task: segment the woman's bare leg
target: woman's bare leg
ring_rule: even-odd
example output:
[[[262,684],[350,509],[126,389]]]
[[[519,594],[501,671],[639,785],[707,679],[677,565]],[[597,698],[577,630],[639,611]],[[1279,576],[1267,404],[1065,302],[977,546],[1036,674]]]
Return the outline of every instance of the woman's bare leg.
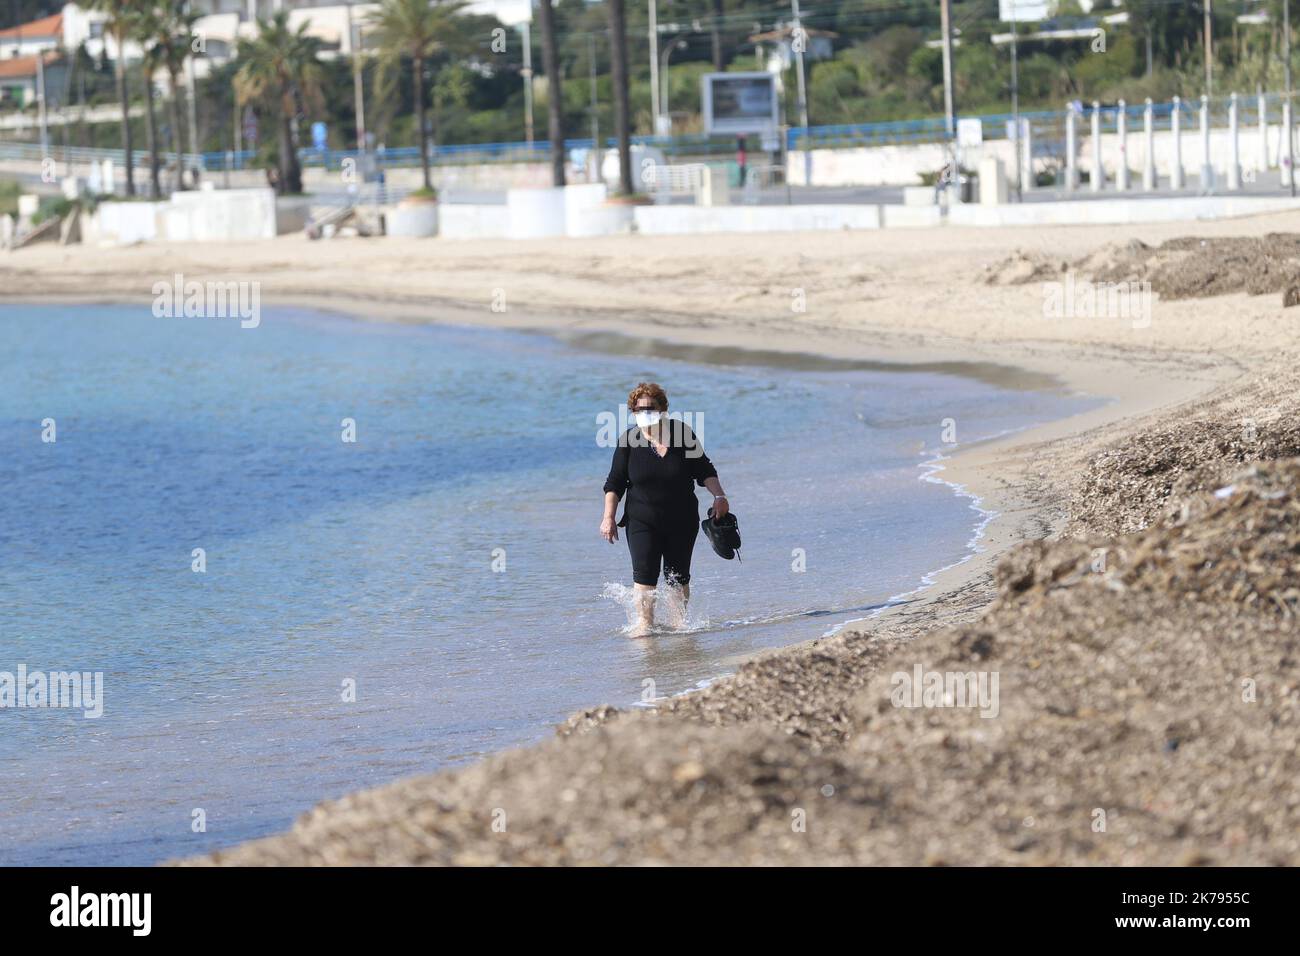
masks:
[[[656,590],[654,586],[635,584],[634,591],[638,616],[637,633],[647,633],[653,629],[654,623],[655,600]]]

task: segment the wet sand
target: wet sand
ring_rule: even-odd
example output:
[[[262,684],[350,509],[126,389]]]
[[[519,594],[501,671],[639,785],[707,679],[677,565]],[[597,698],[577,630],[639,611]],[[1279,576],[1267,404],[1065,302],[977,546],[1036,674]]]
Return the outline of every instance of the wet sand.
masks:
[[[1133,531],[1131,538],[1097,538],[1086,554],[1178,551],[1157,536],[1169,510],[1186,522],[1217,521],[1201,538],[1229,551],[1252,538],[1258,515],[1208,514],[1203,503],[1252,456],[1286,458],[1285,437],[1220,458],[1217,450],[1251,418],[1255,437],[1275,435],[1296,386],[1300,315],[1272,295],[1233,294],[1153,304],[1149,328],[1116,319],[1045,317],[1041,282],[989,284],[1010,258],[1083,259],[1108,242],[1300,230],[1300,216],[1289,214],[1201,225],[912,232],[467,244],[358,240],[110,250],[32,249],[0,259],[0,286],[10,298],[149,301],[152,283],[172,277],[260,281],[263,306],[292,303],[337,309],[384,321],[443,321],[539,329],[614,349],[674,347],[721,359],[734,347],[863,363],[963,364],[964,371],[1008,384],[1056,380],[1062,388],[1114,399],[1102,408],[956,454],[943,472],[996,510],[979,556],[943,573],[923,595],[859,628],[761,656],[709,689],[648,712],[618,713],[602,707],[573,717],[554,740],[457,770],[396,783],[317,807],[286,833],[208,857],[222,863],[1084,863],[1297,862],[1298,809],[1280,782],[1297,778],[1296,633],[1286,603],[1189,602],[1166,579],[1078,574],[1077,543],[1029,544],[1068,530],[1074,537]],[[1002,707],[994,719],[964,709],[892,707],[889,675],[924,669],[998,672]],[[1163,467],[1106,484],[1141,448],[1168,447],[1195,424],[1212,435]],[[1266,572],[1293,584],[1300,572],[1275,555]],[[1071,586],[1045,586],[1033,569],[1058,568]],[[1264,493],[1292,500],[1285,468]],[[1250,708],[1239,699],[1244,678],[1258,689]],[[793,290],[803,290],[807,312],[792,310]],[[1127,510],[1127,527],[1111,527],[1108,516]]]

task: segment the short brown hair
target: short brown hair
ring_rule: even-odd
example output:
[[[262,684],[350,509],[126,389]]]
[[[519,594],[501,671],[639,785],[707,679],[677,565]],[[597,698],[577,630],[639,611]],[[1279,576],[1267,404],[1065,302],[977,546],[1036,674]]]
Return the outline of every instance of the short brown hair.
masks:
[[[641,382],[629,393],[627,405],[629,409],[634,411],[637,403],[642,397],[650,397],[655,401],[660,411],[668,411],[668,398],[666,392],[659,384],[650,382]]]

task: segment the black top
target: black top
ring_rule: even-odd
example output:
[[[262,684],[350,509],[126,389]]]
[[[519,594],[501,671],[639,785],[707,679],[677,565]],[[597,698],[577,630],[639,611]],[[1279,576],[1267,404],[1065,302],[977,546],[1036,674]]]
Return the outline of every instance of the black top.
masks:
[[[699,520],[694,487],[696,483],[703,486],[706,479],[718,476],[716,471],[690,427],[678,419],[666,419],[669,424],[668,452],[661,458],[635,425],[620,437],[603,491],[621,496],[627,491],[627,498],[620,526],[626,526],[629,518],[660,526]]]

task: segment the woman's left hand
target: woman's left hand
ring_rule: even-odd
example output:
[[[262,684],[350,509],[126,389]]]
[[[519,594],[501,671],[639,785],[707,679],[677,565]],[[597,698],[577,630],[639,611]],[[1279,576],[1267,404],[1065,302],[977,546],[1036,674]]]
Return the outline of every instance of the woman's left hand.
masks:
[[[726,496],[719,496],[714,498],[713,507],[714,516],[719,518],[725,515],[729,512],[729,504]]]

